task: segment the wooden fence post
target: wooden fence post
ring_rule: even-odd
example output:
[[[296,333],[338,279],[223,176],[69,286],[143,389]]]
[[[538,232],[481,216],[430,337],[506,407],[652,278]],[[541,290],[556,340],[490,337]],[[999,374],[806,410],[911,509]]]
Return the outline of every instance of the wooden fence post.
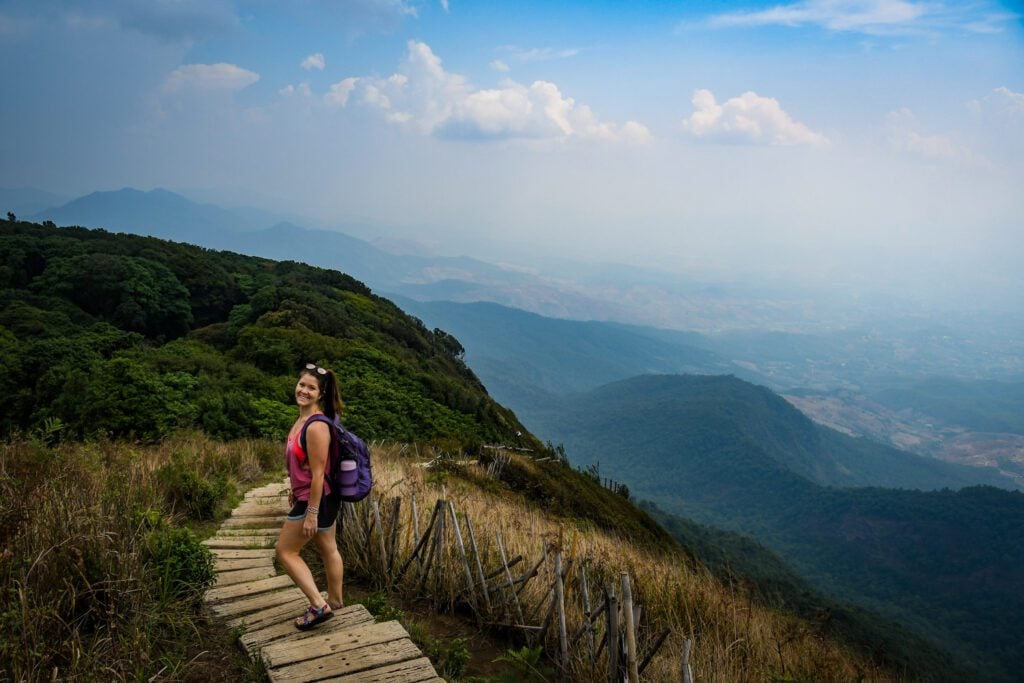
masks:
[[[693,675],[690,660],[692,641],[691,639],[685,639],[684,644],[682,658],[682,666],[681,677],[682,683],[693,683]]]
[[[491,610],[491,606],[489,593],[483,571],[482,563],[476,542],[472,525],[467,513],[463,513],[471,546],[471,549],[474,555],[485,604],[488,614]]]
[[[620,647],[618,628],[618,602],[615,592],[614,586],[609,584],[606,588],[607,600],[607,628],[606,632],[609,657],[609,683],[621,683],[621,678],[619,674],[619,657]]]
[[[562,668],[568,667],[568,645],[566,629],[566,620],[564,598],[564,589],[562,573],[561,551],[557,551],[555,555],[555,598],[557,606],[559,625],[560,661]]]
[[[620,576],[622,589],[624,625],[626,642],[627,666],[628,679],[630,683],[638,683],[639,676],[638,668],[634,614],[630,581],[628,572],[621,572]]]

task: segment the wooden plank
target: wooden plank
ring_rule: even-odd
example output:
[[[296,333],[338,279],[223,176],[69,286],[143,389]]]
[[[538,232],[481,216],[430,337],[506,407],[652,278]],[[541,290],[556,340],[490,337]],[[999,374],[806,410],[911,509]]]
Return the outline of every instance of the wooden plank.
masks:
[[[437,674],[429,659],[425,657],[418,658],[343,676],[326,679],[325,683],[419,683],[443,681]]]
[[[287,619],[282,619],[258,629],[249,628],[239,639],[243,646],[251,652],[266,646],[270,643],[285,638],[292,640],[302,640],[321,634],[364,626],[374,623],[374,617],[361,605],[354,605],[335,611],[335,617],[312,630],[306,631],[299,631],[294,624],[294,619],[302,615],[298,613],[291,614]]]
[[[264,549],[273,548],[277,539],[273,537],[236,537],[232,538],[218,537],[212,537],[205,540],[201,543],[211,549]]]
[[[404,639],[360,647],[349,651],[336,653],[310,660],[268,670],[269,680],[273,683],[280,681],[313,681],[336,676],[349,675],[388,665],[421,657],[422,653],[409,639]]]
[[[233,629],[244,625],[246,630],[256,630],[280,623],[289,622],[295,618],[301,616],[310,603],[301,590],[299,595],[292,594],[289,598],[277,604],[271,604],[255,612],[227,620],[227,626]]]
[[[273,559],[276,553],[274,549],[219,549],[215,548],[210,551],[216,559],[239,559],[266,558]]]
[[[230,559],[214,559],[214,568],[216,572],[230,572],[247,569],[264,568],[272,569],[274,566],[272,557],[256,557],[252,558]]]
[[[235,584],[258,580],[275,576],[276,572],[275,568],[271,565],[261,567],[244,569],[237,571],[231,571],[217,572],[215,580],[215,587],[222,587]]]
[[[225,519],[220,528],[225,529],[241,527],[270,528],[280,528],[287,517],[284,513],[271,516],[249,517],[240,517],[236,518],[232,517]]]
[[[256,504],[250,503],[246,503],[232,511],[230,517],[235,518],[269,516],[286,512],[290,509],[286,501],[278,502],[274,498],[272,503],[260,503]]]
[[[288,601],[300,597],[306,602],[305,597],[297,587],[279,591],[264,593],[243,599],[211,605],[210,608],[216,615],[226,617],[235,617],[259,611]]]
[[[262,657],[268,668],[277,668],[329,653],[337,653],[371,645],[375,645],[409,638],[408,634],[398,621],[389,621],[360,628],[319,635],[297,642],[287,641],[271,644],[262,649]]]
[[[235,600],[273,591],[295,585],[290,576],[280,575],[249,582],[210,589],[205,594],[206,603],[213,604]]]
[[[212,538],[219,539],[258,539],[275,538],[281,535],[281,526],[273,526],[275,527],[253,528],[219,528]]]

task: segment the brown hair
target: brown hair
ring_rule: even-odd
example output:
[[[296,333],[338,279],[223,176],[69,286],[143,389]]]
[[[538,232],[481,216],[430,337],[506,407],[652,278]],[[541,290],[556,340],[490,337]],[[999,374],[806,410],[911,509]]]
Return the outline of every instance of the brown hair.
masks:
[[[317,382],[320,392],[320,405],[325,415],[333,420],[342,413],[344,405],[341,399],[337,380],[333,370],[326,369],[325,374],[320,374],[318,365],[316,369],[304,368],[300,371],[300,376],[304,374],[313,377]]]

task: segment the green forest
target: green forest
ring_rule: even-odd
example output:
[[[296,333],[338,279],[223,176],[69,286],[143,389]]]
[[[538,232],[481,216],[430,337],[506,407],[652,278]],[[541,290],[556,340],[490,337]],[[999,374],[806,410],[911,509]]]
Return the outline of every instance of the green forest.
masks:
[[[662,510],[691,520],[751,536],[774,552],[819,590],[877,612],[903,624],[984,672],[986,680],[1012,680],[1023,662],[1019,645],[1024,559],[1024,493],[988,486],[969,486],[962,468],[955,468],[818,428],[778,396],[732,377],[650,376],[614,383],[580,396],[558,416],[569,452],[587,454],[608,476],[624,481],[635,495],[652,501]],[[883,475],[902,482],[901,488],[864,487],[863,481]],[[950,488],[928,491],[910,490],[915,477],[934,487],[945,481]],[[838,485],[831,473],[842,472],[856,487]],[[688,546],[700,535],[675,533]]]
[[[453,449],[473,449],[486,442],[516,443],[516,439],[540,447],[510,412],[494,402],[464,362],[460,342],[442,330],[431,330],[346,274],[293,262],[278,262],[144,237],[2,220],[0,228],[0,430],[5,435],[43,430],[77,438],[101,436],[155,442],[179,429],[195,427],[216,438],[281,437],[296,415],[292,395],[297,369],[312,361],[337,372],[346,408],[343,421],[365,439],[417,440]]]

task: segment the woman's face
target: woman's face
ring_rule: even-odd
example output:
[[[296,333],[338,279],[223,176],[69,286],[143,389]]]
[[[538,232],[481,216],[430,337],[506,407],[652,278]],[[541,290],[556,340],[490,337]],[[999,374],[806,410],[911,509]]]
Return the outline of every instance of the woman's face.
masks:
[[[311,374],[304,372],[299,377],[295,389],[295,395],[296,403],[301,407],[318,404],[321,397],[321,391],[319,383],[315,377]]]

